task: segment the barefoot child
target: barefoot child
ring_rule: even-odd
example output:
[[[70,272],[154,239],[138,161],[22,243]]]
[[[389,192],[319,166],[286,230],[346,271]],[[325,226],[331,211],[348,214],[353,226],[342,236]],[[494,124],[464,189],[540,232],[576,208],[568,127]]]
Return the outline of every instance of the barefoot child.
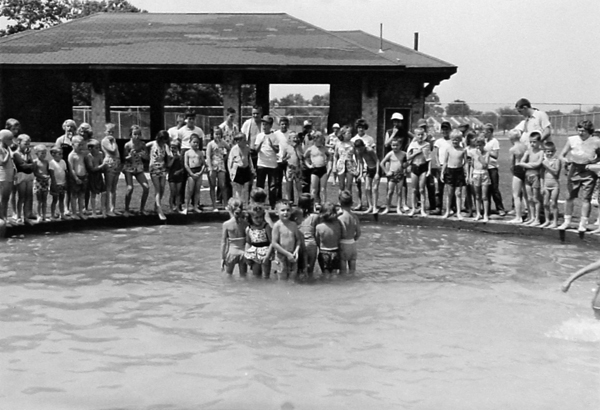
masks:
[[[167,179],[167,170],[173,158],[170,149],[170,137],[167,131],[162,130],[157,133],[155,141],[152,141],[146,144],[146,145],[150,152],[150,158],[149,169],[151,178],[155,192],[155,202],[154,209],[161,220],[167,220],[162,209],[162,199],[164,195]]]
[[[13,188],[13,182],[15,173],[14,164],[12,156],[11,146],[13,142],[13,134],[8,130],[0,130],[0,218],[6,225],[8,214],[8,208]]]
[[[41,222],[46,221],[47,201],[50,182],[49,167],[49,163],[46,158],[47,154],[47,150],[46,146],[42,144],[38,144],[33,148],[37,158],[34,161],[34,174],[35,178],[33,190],[37,200],[37,222]]]
[[[356,241],[360,238],[361,234],[360,224],[358,218],[352,211],[352,195],[347,191],[342,191],[339,195],[340,206],[342,213],[337,217],[343,228],[340,243],[340,275],[349,271],[352,275],[356,270],[357,250],[356,245]],[[392,150],[394,143],[392,140]]]
[[[295,223],[290,220],[290,206],[287,201],[283,200],[277,203],[276,208],[279,219],[274,225],[272,235],[272,243],[273,247],[277,252],[276,256],[279,264],[279,280],[291,278],[296,279],[298,268],[298,257],[302,241],[302,237],[300,231]]]
[[[73,149],[68,158],[70,176],[71,196],[71,207],[72,213],[82,219],[87,219],[87,216],[83,214],[85,198],[85,193],[87,189],[88,181],[88,175],[85,163],[85,158],[83,144],[83,137],[77,136],[72,139]]]
[[[107,123],[105,126],[105,136],[101,142],[101,147],[104,154],[104,173],[106,189],[106,201],[105,210],[108,210],[107,215],[110,216],[116,216],[116,195],[119,176],[121,172],[121,165],[119,149],[114,136],[115,125],[111,123]]]
[[[234,197],[246,202],[249,196],[249,189],[255,173],[253,164],[250,158],[250,150],[247,144],[247,140],[245,134],[239,132],[234,138],[234,145],[231,150],[228,159],[228,167],[232,181],[233,193]]]
[[[540,172],[545,153],[540,148],[541,132],[537,131],[531,131],[529,137],[530,143],[530,147],[518,164],[525,169],[525,187],[528,199],[528,203],[529,219],[523,225],[536,226],[540,225],[541,204],[540,191]]]
[[[318,131],[313,138],[314,144],[307,149],[304,155],[306,166],[310,169],[311,179],[310,188],[315,202],[320,204],[322,201],[326,201],[327,166],[329,159],[329,153],[328,148],[325,147],[325,137]]]
[[[172,159],[169,168],[168,178],[170,193],[169,205],[172,212],[182,212],[181,195],[180,196],[181,189],[181,184],[185,181],[186,176],[180,149],[182,143],[177,139],[173,139],[170,144]]]
[[[430,149],[430,144],[426,139],[425,131],[421,128],[416,128],[414,131],[415,137],[408,147],[407,156],[407,160],[411,166],[411,177],[412,209],[409,213],[409,216],[413,216],[416,212],[417,206],[417,192],[420,196],[421,204],[421,216],[427,216],[425,209],[425,185],[427,173],[429,172],[431,150]]]
[[[588,265],[581,269],[576,272],[563,283],[562,288],[563,293],[568,291],[572,283],[579,278],[600,268],[600,260],[595,262]],[[600,320],[600,281],[598,281],[598,285],[594,296],[592,300],[592,308],[594,312],[596,319]]]
[[[314,211],[314,200],[310,194],[303,193],[300,197],[298,201],[299,214],[296,219],[299,229],[303,236],[303,245],[301,255],[303,259],[303,263],[308,277],[312,277],[314,272],[314,267],[316,263],[318,250],[315,238],[315,230],[319,219],[318,215]]]
[[[55,145],[50,151],[52,159],[49,163],[50,187],[50,193],[52,197],[51,208],[51,217],[63,219],[65,218],[65,199],[67,191],[67,178],[68,172],[66,163],[63,158],[63,149]],[[57,216],[56,212],[57,204],[58,206],[59,213]]]
[[[186,203],[184,207],[184,213],[186,214],[192,210],[198,213],[202,212],[200,201],[200,195],[202,184],[202,176],[205,172],[206,166],[204,155],[201,149],[201,142],[200,138],[197,134],[193,134],[190,138],[190,144],[191,148],[184,153],[184,166],[188,175],[186,195]]]
[[[522,215],[523,209],[523,199],[527,204],[527,198],[524,186],[525,176],[525,169],[519,165],[528,148],[520,141],[521,137],[521,131],[514,129],[509,132],[509,139],[512,145],[509,151],[510,158],[509,159],[510,168],[513,175],[512,182],[512,191],[515,213],[515,218],[508,223],[520,224],[524,221]]]
[[[471,152],[472,159],[471,160],[470,178],[474,191],[476,215],[474,219],[475,221],[482,219],[484,223],[489,221],[489,202],[486,200],[489,187],[491,183],[488,171],[489,157],[489,152],[486,152],[484,148],[486,143],[485,137],[482,134],[475,138],[476,149]],[[483,209],[483,220],[482,217],[482,207]]]
[[[555,228],[558,226],[558,205],[557,205],[560,188],[559,180],[562,164],[556,154],[556,148],[553,142],[547,140],[544,144],[544,158],[542,163],[543,171],[543,197],[546,219],[542,227]]]
[[[286,173],[286,188],[287,200],[292,201],[293,197],[298,201],[302,193],[302,181],[304,158],[300,144],[300,137],[294,132],[290,132],[290,143],[285,145],[282,149],[282,161],[287,162]]]
[[[207,166],[208,177],[209,181],[210,197],[212,204],[213,210],[218,212],[217,203],[217,188],[220,190],[223,203],[226,203],[228,199],[228,188],[226,182],[226,164],[227,154],[229,151],[229,146],[223,139],[223,131],[218,127],[213,127],[213,140],[208,143],[206,148]]]
[[[318,224],[315,231],[315,239],[319,249],[318,262],[323,274],[330,274],[340,269],[340,257],[339,253],[340,241],[343,235],[343,228],[337,216],[337,211],[335,205],[327,201],[321,208],[320,219],[321,223]]]
[[[145,207],[149,192],[149,185],[144,170],[143,160],[148,159],[145,143],[141,140],[141,128],[136,125],[132,125],[130,131],[130,141],[125,144],[124,149],[124,162],[123,171],[127,186],[127,190],[125,200],[125,217],[131,214],[130,209],[130,205],[134,188],[133,180],[134,176],[142,188],[142,193],[139,211],[141,215],[145,215]]]
[[[17,139],[18,147],[13,156],[14,163],[17,171],[15,179],[15,183],[17,187],[18,196],[17,205],[17,223],[28,222],[31,217],[33,212],[32,208],[33,200],[33,186],[34,176],[33,172],[34,168],[33,158],[31,152],[31,140],[29,136],[25,134],[21,134]]]
[[[345,126],[341,129],[342,141],[336,146],[335,151],[334,165],[338,175],[340,192],[347,189],[352,194],[353,182],[357,175],[358,170],[356,165],[354,144],[351,142],[352,136],[352,128]]]
[[[244,256],[246,241],[246,232],[247,224],[244,213],[242,201],[236,198],[230,198],[226,209],[230,215],[230,219],[222,224],[222,240],[221,244],[222,258],[222,266],[230,276],[232,274],[237,264],[240,276],[245,276],[247,271],[247,265]]]
[[[396,210],[397,214],[402,214],[402,206],[403,201],[402,196],[403,191],[402,188],[405,178],[405,169],[407,165],[405,152],[400,150],[400,141],[397,139],[393,139],[390,144],[391,146],[391,151],[387,153],[381,163],[381,169],[386,170],[387,184],[387,199],[386,206],[382,213],[383,214],[389,213],[394,193],[396,193],[397,199],[397,203]]]
[[[271,228],[265,219],[265,210],[263,206],[253,204],[248,215],[248,220],[249,224],[246,229],[246,243],[250,245],[246,250],[244,256],[255,277],[262,277],[269,278],[271,269],[271,259],[272,247],[271,242],[272,236],[272,232]]]
[[[106,166],[104,162],[104,158],[102,153],[100,150],[100,144],[97,140],[93,139],[87,143],[89,153],[86,157],[86,164],[89,177],[88,181],[90,194],[90,200],[92,211],[92,216],[102,215],[102,217],[106,217],[108,208],[106,191],[106,187],[104,179],[104,170]],[[100,201],[98,213],[96,205],[99,198]]]
[[[368,207],[366,213],[378,214],[378,195],[380,176],[380,162],[374,149],[365,145],[364,141],[361,139],[357,139],[354,143],[358,167],[358,172],[362,179],[365,180],[365,187],[367,203]]]
[[[465,178],[467,161],[466,160],[466,151],[462,145],[462,134],[459,130],[455,130],[450,134],[451,146],[446,150],[445,157],[440,177],[446,191],[446,211],[442,218],[448,218],[452,209],[453,199],[455,199],[456,215],[457,219],[463,220],[461,212],[462,200],[462,194],[463,188],[466,184]]]

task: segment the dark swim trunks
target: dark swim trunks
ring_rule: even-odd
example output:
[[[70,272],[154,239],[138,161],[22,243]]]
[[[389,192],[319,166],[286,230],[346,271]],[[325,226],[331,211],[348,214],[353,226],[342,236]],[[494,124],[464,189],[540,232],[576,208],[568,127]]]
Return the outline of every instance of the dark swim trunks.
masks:
[[[315,168],[311,168],[311,173],[312,175],[316,175],[319,179],[327,173],[327,167],[313,167]]]
[[[513,176],[516,177],[522,181],[526,180],[525,179],[525,170],[523,167],[515,165],[513,169]]]
[[[427,172],[429,168],[429,164],[426,162],[418,165],[414,165],[414,163],[411,167],[411,172],[417,176],[419,176],[422,174]]]
[[[373,179],[377,173],[377,169],[378,168],[374,167],[373,168],[367,167],[366,173],[368,178],[369,178]]]
[[[338,249],[330,250],[319,249],[318,261],[320,268],[322,272],[331,272],[340,268],[340,262],[339,251]]]
[[[466,185],[466,180],[464,170],[464,168],[460,167],[456,168],[452,168],[448,167],[450,168],[446,168],[444,175],[444,180],[445,184],[454,187],[462,187]]]
[[[238,167],[236,171],[234,180],[232,181],[234,182],[242,185],[252,180],[252,173],[249,166],[245,167]]]

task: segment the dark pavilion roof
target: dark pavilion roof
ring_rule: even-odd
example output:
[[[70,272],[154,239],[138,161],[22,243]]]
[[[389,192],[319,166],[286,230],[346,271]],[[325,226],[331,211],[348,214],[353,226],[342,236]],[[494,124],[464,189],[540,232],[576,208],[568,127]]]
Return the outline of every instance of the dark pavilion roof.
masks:
[[[437,68],[454,74],[456,67],[440,60],[387,41],[385,46],[393,49],[393,53],[378,53],[378,46],[374,47],[372,39],[380,40],[363,32],[330,32],[283,13],[269,14],[180,14],[128,13],[100,13],[39,31],[27,31],[0,39],[0,67],[23,66],[80,66],[145,67],[152,66],[173,68],[194,66],[243,68],[262,67],[328,67],[374,69],[402,69],[406,67]]]

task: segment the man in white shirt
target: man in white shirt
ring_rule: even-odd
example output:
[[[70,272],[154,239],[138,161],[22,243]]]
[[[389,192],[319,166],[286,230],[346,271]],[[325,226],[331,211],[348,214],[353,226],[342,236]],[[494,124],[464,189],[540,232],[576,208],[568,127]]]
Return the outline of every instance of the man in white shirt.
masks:
[[[529,147],[529,133],[534,130],[542,132],[542,142],[551,141],[551,124],[548,115],[544,112],[531,107],[530,101],[524,98],[518,100],[515,106],[516,109],[525,119],[514,128],[522,132],[521,142]]]
[[[170,137],[170,141],[172,142],[177,139],[178,139],[178,133],[179,129],[183,127],[185,123],[185,118],[184,114],[177,114],[176,117],[176,125],[168,129],[167,132],[168,132]]]
[[[238,125],[235,123],[236,111],[234,108],[230,107],[227,110],[227,116],[224,122],[219,125],[219,127],[223,132],[223,140],[230,145],[234,144],[233,143],[233,138],[239,131]]]
[[[451,145],[450,139],[451,125],[449,122],[445,121],[441,123],[441,134],[440,138],[436,139],[433,145],[431,168],[430,172],[434,184],[437,184],[437,191],[435,185],[433,191],[436,197],[436,205],[440,212],[443,206],[443,199],[445,184],[440,178],[441,171],[445,163],[446,154]]]
[[[241,132],[245,134],[247,139],[251,157],[253,164],[256,170],[257,162],[256,137],[261,131],[261,116],[262,110],[260,106],[254,105],[252,111],[252,117],[244,122],[242,125]]]
[[[277,190],[276,185],[277,180],[276,175],[278,164],[278,160],[277,156],[278,150],[278,138],[272,130],[272,126],[274,121],[272,116],[266,115],[262,117],[262,132],[256,136],[255,145],[257,153],[257,187],[264,189],[267,176],[269,180],[268,185],[268,190],[269,202],[272,208],[275,208]]]
[[[484,147],[485,152],[489,154],[488,172],[489,174],[491,184],[488,191],[491,195],[487,199],[488,202],[493,199],[497,211],[500,216],[506,215],[503,204],[502,196],[499,187],[499,176],[498,161],[500,148],[499,141],[494,136],[494,126],[489,123],[484,125],[483,131],[486,139],[486,143]]]
[[[277,201],[282,200],[282,193],[283,179],[286,169],[286,165],[283,161],[283,155],[288,144],[290,131],[289,128],[289,119],[284,116],[279,119],[279,130],[275,131],[274,133],[277,139],[277,158],[278,164],[275,178],[276,196]]]
[[[191,148],[190,143],[190,138],[192,134],[196,134],[200,137],[201,141],[204,141],[205,135],[202,129],[195,125],[196,117],[196,113],[193,111],[186,111],[185,116],[186,124],[178,130],[178,138],[181,143],[181,154],[182,156]]]

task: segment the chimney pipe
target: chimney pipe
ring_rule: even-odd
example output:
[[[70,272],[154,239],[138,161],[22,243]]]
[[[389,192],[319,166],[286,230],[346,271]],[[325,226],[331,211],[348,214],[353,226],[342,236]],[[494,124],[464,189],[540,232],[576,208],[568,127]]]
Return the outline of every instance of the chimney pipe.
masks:
[[[416,32],[414,34],[414,50],[417,51],[418,51],[419,47],[419,34],[420,33]]]
[[[380,46],[379,53],[383,53],[383,25],[384,24],[380,23]]]

